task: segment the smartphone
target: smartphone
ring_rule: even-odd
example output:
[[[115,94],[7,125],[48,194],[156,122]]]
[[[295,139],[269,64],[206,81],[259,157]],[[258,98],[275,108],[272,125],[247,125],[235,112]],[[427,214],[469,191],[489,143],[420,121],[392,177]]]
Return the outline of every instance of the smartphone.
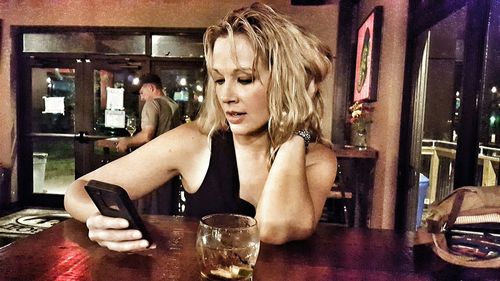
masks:
[[[95,180],[91,180],[86,184],[85,189],[100,212],[104,216],[125,218],[129,223],[129,228],[139,230],[142,234],[142,238],[148,241],[151,246],[153,242],[152,239],[136,209],[126,191],[120,186],[107,183]]]

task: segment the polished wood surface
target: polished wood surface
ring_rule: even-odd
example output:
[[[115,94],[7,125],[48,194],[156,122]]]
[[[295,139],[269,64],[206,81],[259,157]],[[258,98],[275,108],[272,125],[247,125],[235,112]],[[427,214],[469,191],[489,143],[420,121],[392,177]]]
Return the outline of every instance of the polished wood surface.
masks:
[[[121,253],[109,251],[88,240],[85,225],[72,219],[67,220],[47,230],[20,240],[0,250],[0,280],[200,280],[195,247],[197,220],[179,217],[150,216],[145,220],[158,246],[156,249],[137,253]],[[320,224],[315,234],[309,240],[293,242],[279,246],[262,244],[253,280],[399,280],[497,280],[500,276],[498,270],[473,270],[447,264],[439,259],[430,251],[413,249],[413,232],[399,234],[392,231],[355,228],[345,228],[328,224]]]

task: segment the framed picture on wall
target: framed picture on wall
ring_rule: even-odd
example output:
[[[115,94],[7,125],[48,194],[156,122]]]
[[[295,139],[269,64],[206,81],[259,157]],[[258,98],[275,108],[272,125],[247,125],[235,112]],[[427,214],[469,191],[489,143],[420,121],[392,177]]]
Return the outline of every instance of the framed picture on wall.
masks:
[[[358,28],[357,39],[356,66],[354,92],[354,101],[376,101],[377,97],[378,74],[380,50],[383,10],[383,6],[376,6],[373,10],[363,22],[361,26]]]

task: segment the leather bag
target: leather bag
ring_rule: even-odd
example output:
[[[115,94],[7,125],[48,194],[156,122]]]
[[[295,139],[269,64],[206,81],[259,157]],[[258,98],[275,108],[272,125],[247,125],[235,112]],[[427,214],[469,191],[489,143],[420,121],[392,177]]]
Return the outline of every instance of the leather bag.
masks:
[[[495,245],[493,249],[494,257],[488,258],[458,254],[449,247],[446,237],[452,229],[459,229],[465,226],[480,226],[487,225],[488,227],[479,231],[465,231],[465,233],[472,233],[472,236],[477,235],[491,238],[495,240],[500,240],[500,236],[497,237],[500,225],[500,186],[477,187],[471,186],[467,186],[455,190],[446,197],[440,201],[432,204],[429,208],[429,214],[426,219],[426,225],[417,231],[417,240],[415,244],[422,244],[426,241],[432,241],[432,247],[434,252],[442,259],[450,263],[462,266],[476,268],[500,268],[500,255],[498,255],[498,247]]]

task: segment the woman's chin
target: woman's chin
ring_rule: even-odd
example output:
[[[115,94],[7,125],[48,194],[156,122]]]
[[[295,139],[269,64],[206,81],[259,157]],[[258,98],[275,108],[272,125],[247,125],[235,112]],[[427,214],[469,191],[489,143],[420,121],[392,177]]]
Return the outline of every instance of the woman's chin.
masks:
[[[230,127],[231,131],[234,135],[249,136],[257,136],[265,134],[267,134],[267,127],[266,125],[261,127],[256,128],[254,127],[243,126],[239,124],[238,125],[232,124],[230,124]]]

